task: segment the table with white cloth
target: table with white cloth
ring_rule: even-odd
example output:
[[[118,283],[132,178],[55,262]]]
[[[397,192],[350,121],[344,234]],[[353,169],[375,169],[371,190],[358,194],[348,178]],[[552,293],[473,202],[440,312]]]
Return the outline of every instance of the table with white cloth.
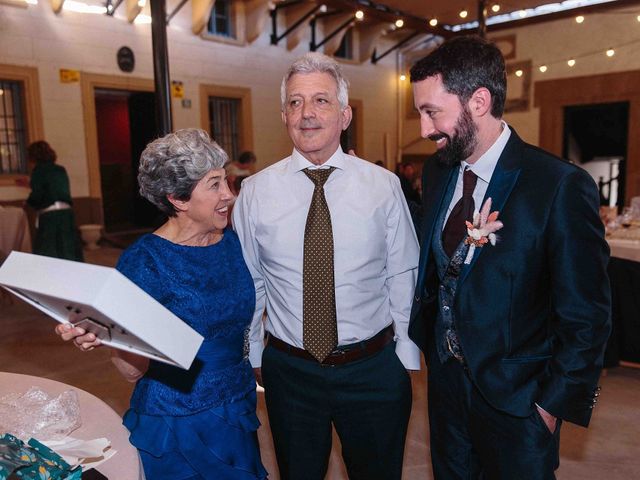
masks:
[[[70,436],[84,440],[90,440],[104,437],[110,441],[113,448],[118,452],[96,468],[110,480],[139,480],[144,478],[137,450],[128,442],[129,432],[122,424],[122,418],[104,402],[95,396],[81,389],[63,383],[48,379],[34,376],[0,372],[0,397],[13,393],[24,393],[34,386],[39,388],[51,396],[56,396],[65,391],[71,389],[77,393],[80,407],[81,425],[78,429],[71,432]]]
[[[605,367],[611,367],[617,365],[622,361],[640,363],[640,239],[609,238],[608,242],[611,249],[611,256],[608,268],[611,287],[612,301],[612,333],[608,343],[605,355]]]
[[[12,250],[14,250],[31,253],[31,239],[28,220],[26,213],[22,208],[10,206],[0,206],[0,263],[2,263]]]

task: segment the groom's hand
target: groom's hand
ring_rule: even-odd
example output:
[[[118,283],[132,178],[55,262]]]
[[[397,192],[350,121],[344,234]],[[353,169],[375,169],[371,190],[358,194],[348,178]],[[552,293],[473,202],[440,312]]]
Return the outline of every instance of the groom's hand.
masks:
[[[536,407],[538,412],[542,418],[549,431],[553,434],[556,430],[557,418],[548,412],[538,405],[536,403]]]

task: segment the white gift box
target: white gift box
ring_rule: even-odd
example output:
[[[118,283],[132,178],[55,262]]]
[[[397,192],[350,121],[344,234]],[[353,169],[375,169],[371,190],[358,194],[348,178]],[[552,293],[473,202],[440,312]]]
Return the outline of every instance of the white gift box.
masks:
[[[13,251],[0,268],[0,285],[61,323],[71,322],[96,334],[103,344],[187,369],[190,367],[202,342],[203,337],[119,272],[112,268]]]

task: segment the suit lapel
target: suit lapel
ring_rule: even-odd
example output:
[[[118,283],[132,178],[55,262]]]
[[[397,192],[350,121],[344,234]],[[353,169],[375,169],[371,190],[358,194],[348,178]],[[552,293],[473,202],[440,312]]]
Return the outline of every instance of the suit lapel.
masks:
[[[487,198],[492,198],[492,206],[491,211],[502,211],[513,189],[517,182],[520,172],[520,161],[522,156],[520,151],[523,143],[512,128],[511,135],[499,159],[490,181],[488,188],[482,203],[483,205]],[[463,283],[485,248],[477,248],[470,264],[464,266],[459,281],[459,285]]]
[[[431,250],[431,242],[435,223],[439,212],[442,207],[442,202],[453,173],[457,172],[458,166],[453,167],[443,165],[433,158],[430,161],[434,162],[433,168],[426,169],[424,178],[429,188],[425,190],[427,194],[423,200],[424,210],[424,215],[422,225],[422,243],[420,252],[419,275],[417,285],[421,289],[425,281],[426,267]]]

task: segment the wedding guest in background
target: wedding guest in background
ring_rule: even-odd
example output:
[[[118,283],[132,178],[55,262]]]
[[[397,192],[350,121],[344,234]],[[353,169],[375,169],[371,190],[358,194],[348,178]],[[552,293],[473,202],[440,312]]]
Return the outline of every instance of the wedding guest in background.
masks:
[[[68,176],[64,167],[56,164],[57,154],[46,141],[38,141],[28,145],[27,154],[30,162],[35,162],[35,167],[31,175],[30,182],[31,192],[26,203],[35,210],[37,215],[35,238],[33,244],[33,253],[47,256],[79,261],[83,260],[82,246],[75,223]]]
[[[259,424],[256,414],[255,378],[248,360],[248,331],[255,305],[254,284],[243,260],[237,235],[227,227],[227,208],[233,197],[225,180],[226,153],[200,129],[183,129],[154,141],[142,153],[138,178],[141,194],[169,217],[167,222],[154,232],[143,236],[122,254],[116,268],[164,306],[205,337],[191,369],[187,371],[120,350],[112,350],[113,363],[127,380],[137,383],[123,424],[131,431],[130,442],[139,449],[147,479],[266,479],[266,472],[261,463],[256,433]],[[85,351],[100,346],[100,339],[78,327],[67,324],[56,327],[56,333]]]
[[[506,68],[498,47],[474,35],[449,39],[410,69],[415,106],[420,115],[422,136],[436,142],[437,153],[425,162],[423,173],[424,210],[420,261],[409,334],[424,353],[427,361],[431,459],[436,480],[474,479],[531,480],[553,479],[559,463],[559,436],[562,421],[588,426],[599,392],[597,384],[610,327],[610,292],[606,270],[609,253],[598,211],[599,198],[595,183],[585,171],[521,140],[513,129],[502,120],[506,94]]]

